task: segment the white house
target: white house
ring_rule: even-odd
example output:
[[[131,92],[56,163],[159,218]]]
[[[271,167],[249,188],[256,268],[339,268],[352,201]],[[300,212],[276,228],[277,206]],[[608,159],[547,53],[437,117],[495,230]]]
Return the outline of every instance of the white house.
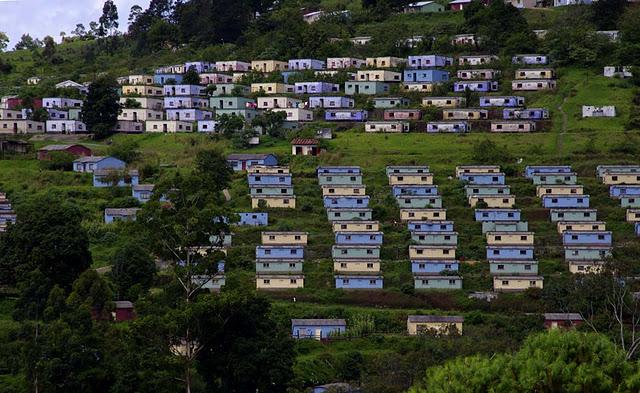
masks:
[[[632,77],[631,68],[632,67],[626,66],[605,66],[604,69],[603,75],[606,77],[614,77],[627,78]]]
[[[84,94],[88,93],[88,87],[83,84],[75,82],[70,80],[66,80],[55,85],[56,90],[57,89],[75,89]]]
[[[313,121],[313,111],[305,109],[299,108],[279,108],[281,109],[275,108],[277,109],[273,109],[273,112],[285,112],[287,116],[285,121],[294,121],[298,122]]]
[[[70,108],[81,108],[83,104],[82,100],[66,98],[58,97],[47,97],[42,99],[44,108],[59,108],[63,109]]]
[[[152,120],[146,122],[146,132],[164,133],[190,132],[194,131],[193,123],[191,122],[180,121],[160,120]]]
[[[365,132],[377,132],[396,133],[407,132],[410,130],[410,126],[409,122],[399,121],[373,121],[365,123]]]
[[[46,133],[62,133],[64,134],[73,133],[87,132],[87,127],[83,122],[75,120],[46,120]]]
[[[615,106],[594,106],[582,105],[582,118],[599,117],[616,117],[616,110]]]

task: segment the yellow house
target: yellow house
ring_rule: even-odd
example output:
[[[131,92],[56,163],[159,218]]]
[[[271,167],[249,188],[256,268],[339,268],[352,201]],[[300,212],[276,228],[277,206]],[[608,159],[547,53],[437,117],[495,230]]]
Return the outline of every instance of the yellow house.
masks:
[[[490,246],[497,245],[534,245],[534,232],[487,232],[486,235],[487,244]]]
[[[289,167],[283,166],[271,166],[251,165],[247,170],[249,174],[289,174],[290,172]]]
[[[391,185],[433,185],[433,174],[429,173],[393,173],[388,176],[390,186]]]
[[[409,315],[407,319],[407,333],[410,335],[417,335],[427,333],[434,333],[437,335],[462,334],[462,330],[464,319],[462,316],[446,316],[424,315]]]
[[[543,289],[543,277],[539,276],[494,276],[493,281],[494,291],[500,291],[504,292],[515,291],[523,291],[530,288],[536,288]]]
[[[606,172],[602,177],[603,184],[608,185],[614,185],[623,184],[632,185],[636,185],[640,184],[640,175],[636,173],[616,173]]]
[[[456,108],[462,106],[466,103],[466,98],[462,97],[425,97],[422,101],[422,106],[431,106],[443,108]]]
[[[362,185],[323,185],[322,188],[323,196],[342,196],[365,195],[366,193],[366,186]]]
[[[456,166],[456,177],[460,177],[463,173],[500,173],[500,166],[494,165],[468,165],[464,166]]]
[[[474,207],[480,202],[485,202],[488,208],[512,208],[515,204],[515,195],[507,195],[498,194],[494,195],[470,195],[468,198],[469,206]]]
[[[456,246],[449,246],[443,245],[437,246],[415,245],[409,245],[409,256],[411,260],[422,259],[440,260],[449,259],[456,259]]]
[[[431,209],[400,209],[400,217],[402,221],[417,220],[446,220],[446,209],[433,208]]]
[[[304,288],[304,275],[256,275],[256,288],[260,290],[281,289],[287,289]]]
[[[338,221],[333,223],[332,228],[334,232],[378,232],[380,229],[380,225],[378,221]]]
[[[130,75],[126,78],[128,78],[128,83],[131,85],[150,85],[154,84],[154,79],[153,75]]]
[[[361,70],[357,71],[356,78],[357,81],[368,81],[391,82],[402,82],[402,74],[397,72],[390,71],[384,70]]]
[[[296,200],[295,196],[288,196],[284,197],[278,196],[263,196],[256,197],[258,196],[252,197],[252,208],[256,209],[260,207],[260,202],[263,201],[266,203],[266,207],[271,208],[296,208]]]
[[[393,57],[387,56],[385,57],[374,57],[366,58],[366,67],[390,68],[397,67],[407,62],[406,58]]]
[[[334,272],[365,273],[380,272],[380,260],[354,260],[338,259],[334,259],[333,268]]]
[[[605,262],[599,261],[570,261],[569,264],[569,271],[573,274],[585,274],[592,273],[597,274],[601,273]]]
[[[118,120],[123,121],[131,121],[138,122],[136,121],[144,122],[150,120],[154,120],[161,121],[163,118],[163,111],[150,109],[136,108],[123,108],[117,118]]]
[[[308,232],[262,232],[261,236],[261,240],[263,245],[307,245],[308,237]]]
[[[581,185],[541,185],[536,187],[536,194],[539,198],[545,195],[582,195],[584,191],[584,187]]]
[[[592,221],[594,222],[557,222],[557,229],[558,233],[562,234],[565,230],[576,231],[602,231],[606,230],[606,222],[598,222]]]
[[[255,60],[251,62],[251,70],[257,72],[268,73],[275,72],[279,72],[288,70],[288,62],[279,61],[275,60]]]
[[[424,93],[429,93],[433,92],[435,84],[437,83],[429,82],[425,82],[421,83],[404,83],[400,86],[406,91],[410,91]]]
[[[483,109],[443,109],[442,114],[444,121],[451,120],[480,120],[488,118],[488,111]]]
[[[627,222],[633,222],[631,223],[640,222],[640,209],[627,209],[626,214],[626,218]]]
[[[294,92],[294,86],[282,83],[272,83],[251,83],[251,93],[277,94],[285,94]]]
[[[164,96],[163,89],[164,88],[151,85],[123,85],[122,88],[122,95],[125,96],[129,95],[144,96]]]

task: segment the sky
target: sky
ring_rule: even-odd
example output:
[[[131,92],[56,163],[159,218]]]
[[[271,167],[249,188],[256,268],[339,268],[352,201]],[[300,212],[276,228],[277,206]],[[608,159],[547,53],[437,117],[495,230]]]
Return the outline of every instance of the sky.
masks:
[[[75,29],[76,24],[83,23],[87,29],[90,21],[97,21],[102,13],[103,0],[0,0],[0,30],[8,35],[11,41],[8,48],[12,48],[19,41],[22,34],[29,33],[32,37],[41,39],[47,35],[51,35],[58,43],[60,40],[60,32],[64,31],[68,34]],[[138,5],[146,9],[150,0],[114,0],[118,9],[120,24],[119,30],[123,31],[127,29],[128,17],[131,6]]]

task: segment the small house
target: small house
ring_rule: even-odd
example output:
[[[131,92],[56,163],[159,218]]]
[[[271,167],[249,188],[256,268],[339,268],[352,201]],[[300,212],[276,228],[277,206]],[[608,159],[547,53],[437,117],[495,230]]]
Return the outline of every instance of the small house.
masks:
[[[356,74],[356,81],[367,81],[390,82],[398,82],[402,81],[402,73],[385,70],[359,70]]]
[[[536,123],[532,121],[491,121],[491,132],[532,132],[536,131]]]
[[[434,1],[421,1],[408,4],[404,7],[404,13],[437,13],[444,12],[444,6]]]
[[[302,106],[302,101],[298,99],[282,96],[273,96],[269,97],[257,97],[257,108],[260,109],[290,108],[296,108]]]
[[[414,275],[414,286],[416,290],[434,289],[435,290],[458,290],[462,289],[462,284],[463,280],[461,276],[439,275]]]
[[[100,170],[111,169],[121,170],[125,168],[126,164],[125,162],[114,157],[98,156],[84,156],[86,157],[81,157],[73,161],[73,172],[83,172],[92,173],[96,170]]]
[[[367,62],[363,59],[348,57],[344,57],[340,58],[326,58],[326,69],[344,69],[359,68],[363,67]]]
[[[164,115],[163,111],[159,110],[140,108],[125,108],[119,113],[117,120],[122,121],[143,122],[149,120],[162,120]]]
[[[200,96],[205,94],[205,87],[198,85],[187,85],[182,84],[178,85],[163,85],[163,96]]]
[[[401,121],[368,121],[365,125],[365,132],[377,132],[394,133],[409,132],[410,128],[409,122]]]
[[[521,211],[518,209],[475,209],[475,221],[485,222],[486,221],[498,221],[496,222],[505,221],[514,222],[520,221],[521,217]]]
[[[435,69],[409,69],[403,71],[403,81],[411,83],[420,82],[445,82],[449,80],[449,72],[443,70]]]
[[[517,91],[533,91],[550,90],[556,88],[556,80],[513,80],[512,83],[512,90]]]
[[[114,310],[112,315],[113,319],[117,322],[123,322],[132,320],[136,317],[133,303],[129,301],[114,301]]]
[[[640,185],[627,185],[619,184],[617,185],[610,185],[609,190],[609,195],[613,198],[630,197],[640,197]]]
[[[122,96],[148,96],[161,97],[164,95],[163,88],[153,85],[126,85],[121,87]]]
[[[524,275],[522,276],[494,276],[493,283],[494,291],[499,292],[511,292],[524,291],[531,288],[543,289],[544,277],[532,275],[528,276]]]
[[[527,246],[534,246],[534,232],[487,232],[486,235],[487,244],[491,246],[504,246],[508,245]]]
[[[439,220],[435,220],[433,221],[409,221],[407,225],[410,232],[454,232],[454,225],[453,221]]]
[[[544,68],[535,68],[531,69],[520,69],[516,70],[515,75],[515,80],[547,80],[554,79],[556,75],[554,69]]]
[[[510,195],[510,187],[507,185],[465,185],[465,192],[467,197],[474,195]]]
[[[292,59],[288,61],[288,70],[320,70],[325,69],[326,64],[324,61],[316,59]]]
[[[45,128],[47,133],[57,133],[68,134],[83,133],[88,131],[86,126],[83,122],[76,120],[47,120]]]
[[[407,67],[411,69],[417,69],[437,67],[445,67],[453,65],[453,58],[447,56],[439,55],[433,54],[435,55],[426,55],[408,56]]]
[[[168,96],[163,98],[163,104],[165,109],[186,109],[184,108],[193,109],[207,109],[210,103],[210,98],[205,97],[193,96]]]
[[[468,6],[471,4],[472,0],[453,0],[448,3],[450,10],[455,12],[458,11],[462,11]]]
[[[271,259],[261,259],[256,261],[255,269],[257,274],[302,274],[303,270],[303,260],[293,260]]]
[[[513,275],[517,276],[522,275],[538,275],[538,262],[531,260],[501,260],[499,261],[493,260],[489,262],[491,275],[498,275],[502,276],[509,275]]]
[[[395,165],[391,166],[387,166],[385,169],[386,174],[388,177],[394,174],[402,174],[400,173],[409,174],[426,174],[430,173],[429,171],[429,167],[424,165]]]
[[[294,274],[288,275],[266,274],[256,274],[256,288],[259,290],[272,290],[295,289],[304,287],[304,276]]]
[[[335,93],[340,91],[340,85],[332,83],[324,82],[296,82],[294,85],[294,92],[299,95],[306,94],[314,94]]]
[[[521,96],[480,96],[480,107],[521,107],[525,105],[525,98]]]
[[[268,226],[268,213],[256,213],[250,212],[248,213],[238,213],[239,219],[238,225],[245,226]]]
[[[466,69],[462,70],[457,70],[457,78],[463,80],[492,80],[496,79],[501,75],[500,71],[495,69]]]
[[[598,261],[603,260],[612,256],[612,247],[605,245],[573,245],[571,246],[565,246],[564,251],[565,261]]]
[[[344,274],[342,275],[335,275],[335,284],[336,288],[345,289],[383,289],[383,277],[378,275],[366,275]]]
[[[334,244],[332,247],[332,258],[337,259],[345,259],[356,260],[354,259],[363,260],[373,259],[380,260],[380,245],[364,245],[342,244]]]
[[[248,181],[249,187],[260,186],[274,185],[275,186],[292,186],[292,175],[288,173],[277,174],[267,173],[249,173],[247,177],[248,177]]]
[[[539,54],[519,54],[512,57],[512,64],[531,65],[546,65],[548,62],[548,56]]]
[[[70,154],[77,157],[84,157],[92,155],[92,150],[84,145],[76,144],[68,144],[64,145],[48,145],[43,147],[38,150],[38,160],[51,160],[50,153],[55,152],[62,152]]]
[[[469,91],[484,92],[497,91],[499,88],[499,82],[495,81],[467,81],[463,80],[454,83],[454,92],[463,92],[469,90]]]
[[[278,196],[269,196],[265,195],[258,197],[252,197],[251,200],[253,210],[261,207],[263,203],[268,208],[296,208],[296,196],[284,196],[286,197]]]
[[[153,78],[153,84],[159,85],[163,85],[168,84],[171,82],[179,84],[183,82],[184,75],[180,74],[172,73],[162,73],[160,74],[155,74]]]
[[[597,221],[597,209],[581,209],[573,208],[571,209],[550,209],[550,218],[552,222],[576,222]]]
[[[331,336],[343,334],[346,332],[346,321],[343,319],[291,319],[292,333],[292,337],[298,339],[311,339],[320,340],[332,337]]]
[[[247,72],[251,70],[251,63],[240,61],[234,60],[229,61],[217,61],[215,64],[215,69],[220,72]]]
[[[534,249],[533,245],[490,245],[486,247],[486,259],[491,260],[534,260]]]
[[[542,202],[542,206],[546,208],[589,208],[589,195],[586,195],[543,195],[541,198]]]
[[[474,185],[505,185],[505,173],[464,173],[459,176],[459,179],[464,182]]]
[[[208,120],[213,120],[213,112],[192,108],[185,108],[181,109],[166,109],[166,119],[172,121],[183,121],[188,122]]]
[[[126,173],[117,169],[97,169],[93,171],[93,187],[118,187],[133,186],[139,184],[139,172],[136,170],[131,170]]]
[[[154,184],[136,184],[132,186],[132,197],[138,200],[139,202],[144,203],[148,202],[152,197],[155,186]]]
[[[262,245],[256,246],[256,260],[267,259],[290,260],[304,260],[304,245],[292,245],[288,244],[286,245]]]
[[[335,209],[331,208],[326,210],[329,222],[340,221],[353,221],[357,220],[368,221],[372,220],[372,209],[368,208],[353,208]]]
[[[380,223],[377,221],[367,221],[359,220],[357,221],[340,221],[332,223],[332,229],[334,233],[337,232],[378,232],[380,229]]]
[[[494,55],[469,55],[467,56],[460,56],[458,59],[458,65],[463,66],[467,65],[474,66],[482,65],[491,63],[500,59]]]
[[[442,198],[439,196],[420,196],[404,195],[400,195],[396,197],[396,201],[399,207],[402,208],[414,209],[423,208],[442,208]]]
[[[138,208],[107,208],[104,212],[105,223],[108,224],[120,221],[135,221],[137,212],[141,209]]]
[[[584,187],[581,185],[540,185],[536,187],[536,196],[541,198],[546,195],[584,195]]]
[[[412,241],[419,245],[442,245],[453,246],[457,245],[458,237],[458,232],[438,231],[429,232],[425,231],[413,231],[411,234]]]
[[[440,275],[443,273],[453,272],[457,272],[459,268],[459,263],[455,260],[430,260],[425,259],[421,260],[415,260],[411,262],[412,268],[412,273],[419,275]]]
[[[571,166],[567,165],[526,165],[524,174],[526,178],[531,179],[534,174],[555,173],[573,173]]]
[[[284,71],[288,70],[289,64],[285,62],[274,60],[255,60],[251,62],[251,70],[256,72],[263,73],[267,73]]]
[[[483,120],[488,119],[489,112],[485,109],[473,109],[445,109],[442,111],[443,121],[456,120]]]
[[[420,120],[421,116],[421,111],[416,109],[386,109],[383,114],[384,121],[403,120]]]
[[[145,130],[146,132],[161,133],[171,133],[186,132],[190,132],[194,131],[194,127],[192,121],[162,120],[148,120],[146,123]]]
[[[388,93],[390,90],[390,86],[388,83],[377,81],[346,81],[345,84],[345,95],[354,95],[358,94],[367,95],[380,95]]]
[[[352,108],[355,106],[355,102],[352,98],[341,96],[314,96],[309,98],[308,104],[309,108],[322,108],[326,109],[339,108]]]
[[[489,232],[524,232],[528,231],[528,222],[514,221],[482,221],[482,233],[485,234]]]
[[[412,261],[415,260],[427,259],[430,260],[456,260],[456,245],[446,245],[409,245],[409,257]]]
[[[601,117],[616,117],[616,106],[598,106],[582,105],[582,118]]]
[[[217,73],[200,73],[200,83],[205,86],[209,85],[226,84],[230,84],[235,81],[233,76],[225,74]]]
[[[466,99],[463,97],[426,97],[422,99],[422,105],[426,107],[430,106],[444,108],[455,108],[463,106],[466,104]]]
[[[363,185],[324,185],[320,187],[322,188],[323,196],[352,196],[365,195],[366,191],[366,187]]]
[[[475,207],[479,204],[484,204],[488,208],[513,208],[515,204],[516,200],[515,195],[487,195],[472,195],[468,197],[468,200],[470,207]]]
[[[380,109],[396,108],[399,107],[407,106],[411,103],[408,99],[400,97],[377,97],[372,99],[375,108]]]
[[[250,167],[255,165],[266,166],[276,166],[278,163],[277,157],[272,154],[231,154],[227,156],[227,163],[231,166],[234,171],[246,171]]]
[[[368,207],[370,197],[366,195],[360,196],[327,196],[323,197],[323,203],[325,208],[361,208]]]
[[[294,196],[294,191],[292,186],[282,185],[255,185],[250,187],[250,194],[252,197],[265,196]]]
[[[475,34],[458,34],[453,36],[451,40],[451,45],[456,46],[475,46],[478,42],[480,40],[477,40]]]
[[[374,68],[393,68],[398,67],[406,63],[407,59],[405,58],[394,57],[390,56],[384,57],[374,57],[366,58],[366,66]]]
[[[604,262],[600,261],[569,261],[568,264],[569,268],[569,272],[573,274],[598,274],[602,272],[604,266]]]
[[[388,175],[389,184],[393,186],[394,185],[433,185],[433,174],[431,173],[400,172],[396,172]]]
[[[319,146],[319,142],[317,139],[301,138],[294,138],[291,142],[291,155],[317,156],[320,152]]]
[[[294,94],[294,86],[282,83],[273,82],[271,83],[252,83],[250,87],[251,89],[251,93],[268,94],[268,95],[275,94]]]
[[[456,177],[460,179],[463,174],[476,173],[483,173],[487,174],[496,173],[500,173],[500,166],[496,165],[460,165],[455,167]]]
[[[508,120],[514,120],[518,119],[527,120],[540,120],[549,118],[549,113],[548,109],[540,108],[522,108],[518,109],[514,108],[505,108],[503,111],[503,119]]]
[[[627,66],[605,66],[602,74],[606,77],[631,78],[633,75],[631,71],[631,67]]]
[[[434,196],[438,194],[438,186],[434,185],[393,185],[392,188],[392,193],[394,197],[407,196]]]
[[[566,231],[606,231],[606,223],[604,222],[593,221],[581,222],[568,222],[558,221],[557,226],[558,233],[562,234]]]
[[[558,173],[549,172],[537,173],[533,173],[530,177],[534,185],[575,185],[577,182],[577,174],[574,172],[567,172],[563,171]]]
[[[223,109],[255,109],[258,107],[255,99],[240,97],[211,97],[210,99],[209,106],[217,111]]]
[[[566,230],[562,233],[563,245],[567,246],[578,245],[599,245],[612,246],[612,231],[580,231]]]
[[[640,173],[640,165],[598,165],[596,169],[597,175],[599,178],[603,178],[604,175],[608,173]]]
[[[460,316],[448,316],[426,315],[409,315],[407,318],[407,334],[412,335],[428,334],[432,333],[438,335],[448,335],[452,334],[461,335],[464,321],[464,317]]]
[[[548,329],[553,329],[562,328],[566,329],[578,327],[584,323],[583,317],[578,313],[543,313],[544,321],[544,326]]]
[[[321,186],[326,185],[362,185],[362,176],[359,171],[356,173],[320,173],[319,171],[318,178],[319,183]]]
[[[226,96],[242,94],[243,95],[250,95],[250,87],[245,85],[234,83],[218,83],[220,84],[210,85],[207,90],[212,97]]]
[[[358,259],[354,260],[346,259],[333,259],[333,269],[335,273],[354,274],[361,274],[365,273],[367,274],[380,273],[380,261],[375,259],[368,259],[364,260]]]
[[[334,234],[335,240],[335,245],[381,245],[383,242],[383,232],[345,232],[341,231]]]
[[[329,110],[325,111],[325,121],[349,121],[362,122],[368,120],[368,111],[364,110]]]
[[[400,210],[400,217],[402,221],[425,220],[431,221],[436,220],[446,220],[446,209],[440,208],[432,208],[410,209],[404,208]]]

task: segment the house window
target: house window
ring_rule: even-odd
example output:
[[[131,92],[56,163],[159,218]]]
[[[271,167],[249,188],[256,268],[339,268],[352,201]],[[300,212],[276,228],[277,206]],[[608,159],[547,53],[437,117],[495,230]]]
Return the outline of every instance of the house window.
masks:
[[[297,279],[290,279],[290,284],[297,284]]]
[[[263,284],[268,285],[270,285],[270,280],[268,279],[264,279],[263,282]]]
[[[536,286],[536,281],[529,281],[529,285],[532,286]]]
[[[340,263],[340,267],[344,269],[345,268],[347,267],[347,263]]]
[[[422,284],[425,285],[429,285],[429,280],[422,280]]]
[[[456,284],[456,280],[454,279],[449,279],[449,285],[454,285]]]
[[[271,251],[270,249],[266,249],[265,251],[264,249],[265,255],[271,255]]]

